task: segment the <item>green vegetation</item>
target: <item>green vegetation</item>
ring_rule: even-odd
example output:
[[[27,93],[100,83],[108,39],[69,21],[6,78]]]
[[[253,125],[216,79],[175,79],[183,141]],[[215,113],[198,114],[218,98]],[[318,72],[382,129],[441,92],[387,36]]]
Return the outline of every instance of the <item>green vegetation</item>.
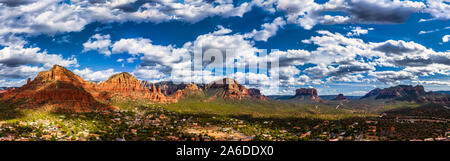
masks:
[[[415,117],[416,111],[408,111],[411,116],[405,117],[400,115],[402,110],[421,109],[430,105],[420,106],[416,104],[404,102],[390,102],[382,108],[368,111],[362,109],[355,103],[335,102],[303,104],[289,102],[244,100],[240,101],[234,101],[222,99],[216,99],[204,102],[203,96],[194,96],[171,104],[155,104],[149,101],[114,98],[109,101],[110,105],[118,106],[121,111],[109,112],[72,113],[64,113],[52,111],[53,107],[45,106],[38,109],[18,109],[20,103],[10,104],[4,103],[0,105],[0,140],[93,140],[103,141],[144,140],[148,141],[161,140],[272,140],[306,141],[311,140],[404,140],[437,138],[436,140],[446,138],[449,134],[448,120],[437,115],[424,116],[419,118]],[[442,110],[441,106],[435,105],[432,110]],[[382,112],[388,113],[382,117],[379,117]]]
[[[359,117],[376,116],[373,114],[368,114],[363,111],[343,109],[336,109],[335,107],[325,104],[308,104],[288,103],[277,101],[257,101],[248,99],[238,100],[228,100],[219,98],[205,102],[206,99],[202,97],[189,97],[191,98],[180,100],[179,102],[171,104],[166,104],[160,105],[164,108],[181,113],[196,114],[212,114],[224,116],[231,116],[248,115],[252,117],[273,118],[311,118],[334,119],[340,119],[350,117]]]

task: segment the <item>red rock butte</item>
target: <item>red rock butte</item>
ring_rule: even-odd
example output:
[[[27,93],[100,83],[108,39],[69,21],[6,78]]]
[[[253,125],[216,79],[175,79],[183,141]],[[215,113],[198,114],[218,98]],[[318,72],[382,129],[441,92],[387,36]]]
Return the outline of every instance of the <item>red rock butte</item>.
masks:
[[[104,99],[108,99],[116,96],[120,97],[136,99],[148,99],[154,102],[164,103],[165,102],[175,102],[175,100],[169,99],[163,94],[162,94],[160,89],[156,89],[154,83],[151,89],[147,88],[145,84],[130,74],[125,72],[121,72],[123,73],[116,74],[110,77],[107,81],[96,84],[92,83],[84,87],[97,98]]]
[[[348,100],[343,94],[339,94],[336,98],[332,99],[335,100]]]
[[[1,98],[2,101],[15,101],[24,100],[27,102],[19,106],[25,108],[37,108],[46,105],[50,105],[54,107],[58,110],[77,112],[87,112],[95,110],[102,110],[109,109],[110,107],[95,100],[93,96],[83,88],[83,84],[88,83],[70,71],[60,66],[56,65],[48,71],[40,72],[33,81],[29,81],[25,85],[14,90],[8,91]]]
[[[29,108],[37,108],[46,105],[51,105],[55,107],[59,110],[64,110],[76,112],[87,112],[95,110],[105,110],[115,108],[99,102],[98,100],[106,100],[116,96],[139,99],[148,99],[155,102],[175,102],[175,100],[166,98],[157,88],[148,89],[136,78],[128,73],[121,73],[111,76],[107,81],[99,83],[92,83],[84,80],[80,77],[65,68],[58,65],[56,65],[48,71],[41,72],[35,77],[33,81],[29,81],[23,86],[14,90],[9,90],[4,93],[1,98],[1,101],[13,101],[24,100],[27,102],[20,107]]]
[[[222,97],[228,99],[234,99],[241,100],[245,98],[255,98],[260,100],[264,100],[268,99],[265,96],[261,95],[259,91],[252,90],[251,92],[244,86],[240,84],[235,80],[230,78],[226,78],[212,82],[205,87],[205,90],[223,90],[225,91],[221,93],[221,92],[217,93],[217,97]],[[256,95],[256,94],[259,94],[260,95]]]
[[[182,99],[187,97],[188,96],[202,96],[204,95],[203,90],[196,85],[197,84],[191,83],[187,85],[186,86],[185,88],[181,90],[177,90],[176,92],[171,95],[174,99]]]
[[[296,93],[294,97],[295,98],[297,98],[301,100],[311,100],[317,102],[322,101],[322,100],[318,95],[318,93],[316,89],[314,88],[299,88],[301,89],[296,89]]]

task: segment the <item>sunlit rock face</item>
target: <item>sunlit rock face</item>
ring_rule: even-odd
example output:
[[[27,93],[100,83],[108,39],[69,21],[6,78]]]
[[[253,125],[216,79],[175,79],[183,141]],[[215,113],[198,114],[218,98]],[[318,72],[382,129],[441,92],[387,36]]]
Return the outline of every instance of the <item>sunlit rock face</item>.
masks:
[[[96,110],[104,110],[111,109],[112,107],[98,102],[92,95],[83,88],[84,85],[89,84],[80,77],[68,70],[60,66],[56,65],[48,71],[40,72],[33,81],[28,81],[25,85],[14,90],[10,90],[4,93],[1,101],[27,101],[21,106],[24,108],[37,108],[46,105],[48,105],[54,108],[54,110],[61,110],[75,112],[88,112]]]
[[[316,89],[314,88],[299,88],[301,89],[296,89],[296,93],[294,97],[292,98],[296,98],[302,100],[311,100],[317,102],[322,101],[322,100],[318,95],[318,93]]]
[[[72,72],[60,66],[56,65],[48,71],[40,72],[33,81],[30,80],[23,86],[14,90],[5,91],[2,97],[2,101],[13,101],[26,100],[26,104],[23,104],[24,108],[35,108],[47,105],[53,106],[59,110],[63,110],[77,112],[87,112],[95,110],[99,110],[116,109],[114,107],[101,103],[97,100],[107,100],[113,97],[121,97],[135,99],[146,99],[155,102],[165,103],[168,102],[177,102],[173,99],[169,99],[161,93],[161,89],[157,89],[154,85],[150,89],[138,79],[128,73],[121,73],[111,76],[106,82],[94,83],[86,81]]]
[[[210,91],[216,91],[216,96],[218,97],[222,97],[228,99],[232,99],[241,100],[245,98],[251,98],[248,89],[244,86],[238,83],[235,79],[225,78],[223,79],[212,82],[207,85],[206,84],[205,90]]]
[[[91,84],[85,88],[89,91],[96,97],[102,99],[106,99],[111,98],[116,96],[125,98],[140,99],[148,99],[154,102],[164,103],[167,102],[176,102],[176,100],[169,99],[162,93],[160,88],[156,88],[155,83],[148,89],[146,82],[140,81],[135,77],[128,73],[124,72],[122,73],[116,74],[110,77],[107,81],[96,84]]]
[[[171,95],[169,96],[171,97],[178,100],[179,99],[183,99],[190,96],[204,96],[203,90],[196,85],[197,84],[191,83],[187,85],[185,85],[184,89],[179,89]]]

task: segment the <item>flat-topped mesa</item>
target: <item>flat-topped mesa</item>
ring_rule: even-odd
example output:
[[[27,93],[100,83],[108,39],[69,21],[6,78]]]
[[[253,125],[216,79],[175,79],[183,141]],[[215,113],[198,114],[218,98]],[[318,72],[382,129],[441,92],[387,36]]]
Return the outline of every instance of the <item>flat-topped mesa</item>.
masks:
[[[335,98],[332,100],[338,100],[342,101],[349,100],[342,94],[340,94]]]
[[[314,88],[299,88],[301,89],[296,89],[296,93],[294,97],[292,98],[297,98],[301,100],[311,100],[317,102],[321,101],[321,99],[318,95],[318,93],[316,89]]]
[[[240,84],[235,80],[230,78],[223,78],[225,79],[218,80],[213,82],[209,84],[205,87],[205,90],[224,90],[224,92],[220,94],[218,93],[221,97],[226,98],[236,99],[240,100],[247,97],[251,97],[250,96],[246,87]]]

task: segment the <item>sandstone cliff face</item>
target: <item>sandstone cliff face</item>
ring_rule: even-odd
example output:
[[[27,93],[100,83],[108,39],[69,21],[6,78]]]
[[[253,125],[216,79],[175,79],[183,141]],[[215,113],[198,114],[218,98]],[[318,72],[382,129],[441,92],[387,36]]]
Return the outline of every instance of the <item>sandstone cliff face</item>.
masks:
[[[21,106],[24,108],[37,108],[44,105],[50,105],[56,108],[53,110],[61,110],[75,112],[87,112],[97,110],[106,110],[112,108],[96,101],[93,96],[84,89],[82,85],[88,83],[68,70],[60,66],[55,65],[50,71],[40,72],[33,81],[30,81],[22,87],[6,92],[2,98],[2,101],[11,101],[26,100],[26,103]]]
[[[25,85],[28,85],[33,86],[49,82],[56,81],[67,82],[78,86],[82,86],[88,82],[83,80],[82,78],[76,75],[70,71],[63,67],[58,65],[54,65],[53,68],[48,71],[44,71],[39,73],[38,74],[33,81],[27,81],[30,82]]]
[[[220,97],[228,99],[233,99],[242,100],[243,98],[250,97],[248,91],[245,86],[239,84],[236,80],[228,78],[225,78],[220,80],[212,82],[205,87],[205,90],[213,91],[217,91],[216,92],[217,97]]]
[[[184,89],[180,90],[180,89],[173,93],[170,97],[172,97],[174,99],[183,99],[190,96],[203,96],[204,94],[202,89],[200,88],[195,84],[191,83],[191,84],[186,85]]]
[[[98,83],[92,83],[84,80],[70,71],[61,66],[55,65],[51,70],[42,72],[37,75],[33,81],[29,80],[25,85],[15,90],[6,91],[4,95],[1,97],[1,101],[11,101],[26,100],[27,102],[23,104],[24,108],[35,108],[47,105],[55,106],[59,110],[65,110],[75,112],[87,112],[97,110],[104,110],[116,108],[98,102],[96,99],[108,101],[108,99],[116,96],[120,97],[138,99],[148,99],[155,102],[159,102],[163,103],[168,102],[176,102],[176,100],[170,99],[165,96],[161,93],[161,89],[157,89],[154,85],[150,89],[135,77],[127,73],[120,73],[110,77],[107,81]]]
[[[146,84],[142,82],[135,77],[128,73],[124,72],[122,73],[116,74],[110,77],[107,81],[96,84],[90,84],[84,87],[97,98],[108,99],[116,96],[120,97],[138,99],[148,99],[154,102],[158,102],[162,103],[169,102],[175,102],[175,100],[168,99],[165,95],[161,93],[161,89],[152,84],[152,86],[150,89],[146,87]]]
[[[339,94],[336,98],[332,99],[335,100],[348,100],[343,94]]]
[[[229,78],[226,78],[212,82],[205,86],[205,92],[215,92],[215,96],[213,97],[220,97],[228,99],[232,99],[241,100],[245,98],[260,100],[268,100],[268,98],[260,93],[261,92],[257,89],[252,88],[248,89],[243,85],[239,84],[236,80]]]
[[[119,97],[137,99],[147,99],[154,102],[165,103],[177,102],[180,99],[195,95],[204,96],[206,91],[211,91],[215,94],[210,98],[215,98],[220,97],[241,100],[245,98],[255,98],[259,100],[267,100],[267,97],[261,94],[259,90],[255,89],[248,90],[245,86],[241,85],[235,80],[226,78],[200,87],[195,84],[186,84],[183,89],[172,88],[166,88],[165,91],[178,89],[169,96],[164,95],[163,91],[164,86],[160,84],[157,85],[148,83],[149,82],[139,80],[130,74],[125,72],[111,76],[107,81],[96,83],[89,82],[84,80],[70,71],[61,66],[55,65],[51,70],[42,72],[37,75],[34,80],[28,79],[26,84],[18,89],[3,91],[4,93],[0,101],[11,101],[26,100],[25,108],[34,108],[41,107],[45,105],[51,105],[63,110],[67,110],[77,112],[86,112],[96,110],[116,109],[118,107],[113,107],[97,101],[107,102],[114,97]]]
[[[301,89],[297,89],[296,92],[295,96],[292,98],[303,100],[310,100],[316,102],[322,101],[322,100],[318,95],[318,93],[316,89],[312,88],[299,88]]]
[[[260,100],[268,100],[269,98],[264,95],[262,95],[259,89],[254,88],[250,88],[249,87],[248,92],[250,96],[250,97]]]
[[[156,86],[161,89],[161,91],[165,96],[171,95],[175,93],[179,90],[182,90],[186,88],[187,84],[181,83],[176,83],[172,82],[168,81],[170,82],[163,82],[155,83],[155,87]],[[152,88],[153,83],[145,83],[147,84],[146,87],[151,88]]]

